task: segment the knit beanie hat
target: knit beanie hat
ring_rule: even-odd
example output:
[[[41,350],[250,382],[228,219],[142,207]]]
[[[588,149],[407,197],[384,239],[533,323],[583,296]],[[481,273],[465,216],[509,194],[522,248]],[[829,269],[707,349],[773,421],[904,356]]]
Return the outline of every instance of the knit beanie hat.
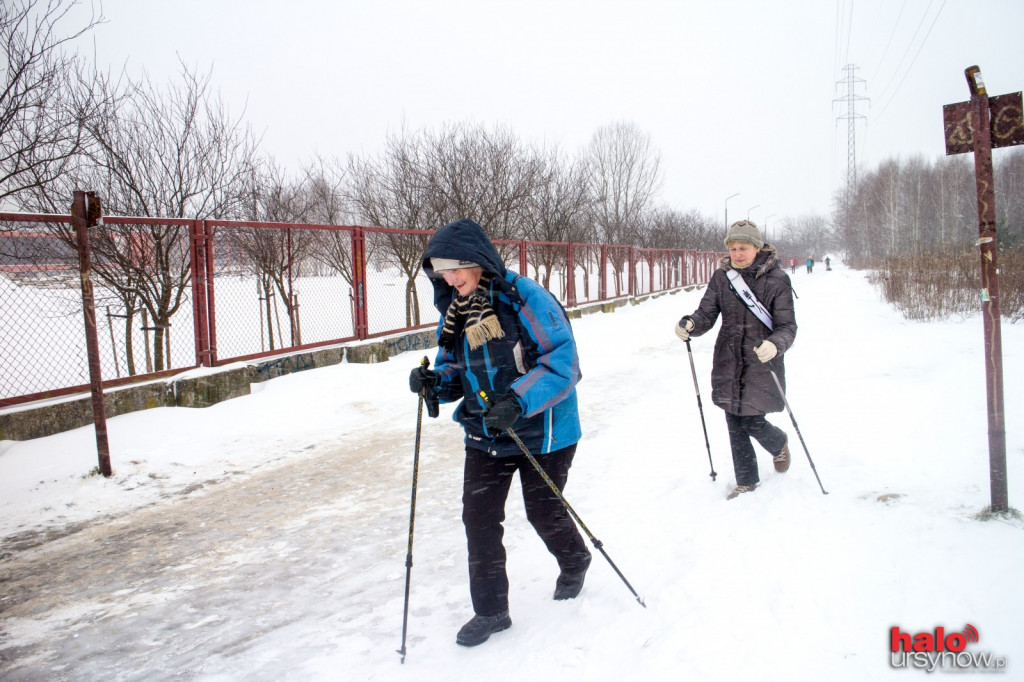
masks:
[[[764,242],[756,224],[748,220],[741,220],[732,224],[727,233],[725,240],[725,244],[728,248],[729,243],[734,241],[750,243],[759,249],[764,246]]]

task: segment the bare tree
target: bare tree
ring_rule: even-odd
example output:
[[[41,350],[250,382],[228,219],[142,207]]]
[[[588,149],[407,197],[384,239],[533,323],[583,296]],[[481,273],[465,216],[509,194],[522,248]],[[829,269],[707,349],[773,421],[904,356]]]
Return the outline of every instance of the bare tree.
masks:
[[[717,218],[707,216],[694,209],[684,212],[664,206],[652,210],[649,230],[644,241],[643,245],[655,248],[693,249],[711,251],[721,251],[723,247],[723,235]]]
[[[373,226],[415,229],[437,229],[441,219],[435,209],[437,202],[431,200],[425,171],[426,155],[423,142],[403,130],[397,134],[389,134],[383,151],[377,159],[361,159],[352,155],[349,160],[349,175],[352,180],[352,203],[362,220]],[[416,283],[427,241],[427,235],[381,232],[370,235],[367,240],[379,253],[378,259],[381,264],[397,267],[406,277],[406,325],[413,326],[420,324],[419,302]]]
[[[638,226],[644,222],[645,216],[662,184],[660,156],[651,144],[650,136],[641,132],[635,124],[620,122],[598,129],[593,135],[587,149],[590,181],[595,203],[595,219],[603,240],[607,243],[631,243]]]
[[[145,78],[137,83],[98,78],[93,86],[101,93],[98,110],[85,123],[87,140],[77,164],[49,182],[45,188],[32,188],[22,203],[47,212],[67,211],[66,202],[76,188],[89,187],[103,199],[105,214],[177,219],[181,221],[116,225],[106,222],[97,229],[95,274],[107,285],[118,291],[125,308],[127,330],[140,306],[150,319],[145,326],[154,328],[154,371],[170,366],[168,327],[185,298],[191,279],[188,223],[191,219],[234,218],[243,213],[247,204],[246,182],[252,175],[257,141],[239,119],[232,118],[220,98],[211,92],[209,75],[200,76],[184,65],[181,80],[160,91]],[[73,238],[65,225],[55,227],[67,242]]]
[[[969,246],[977,238],[974,180],[972,169],[966,161],[957,157],[941,158],[933,164],[920,157],[913,157],[904,162],[896,158],[886,159],[874,169],[863,173],[847,207],[841,206],[836,196],[835,223],[842,226],[836,236],[849,261],[869,268],[887,258],[907,254],[923,254],[938,250],[955,250]],[[997,206],[1009,206],[1008,202]]]
[[[827,218],[819,214],[805,214],[796,217],[787,219],[783,228],[788,246],[795,253],[800,253],[817,260],[821,259],[828,249],[831,243],[831,235]]]
[[[303,167],[303,183],[309,195],[308,218],[311,222],[320,224],[337,225],[351,224],[354,220],[354,211],[348,191],[348,171],[344,162],[338,159],[326,159],[318,155]]]
[[[352,225],[357,222],[348,184],[348,170],[341,160],[334,159],[329,161],[318,156],[304,168],[305,179],[304,183],[309,194],[309,219],[315,223],[329,225]],[[317,247],[311,256],[333,272],[340,274],[349,285],[353,285],[352,235],[350,231],[324,230],[316,233]],[[368,259],[373,257],[372,251],[367,251],[366,255]]]
[[[103,17],[94,13],[80,27],[63,30],[69,14],[77,3],[72,0],[10,0],[0,4],[0,40],[8,62],[0,77],[0,203],[28,189],[42,187],[63,174],[85,144],[83,128],[92,103],[88,87],[82,87],[81,78],[86,69],[75,53],[65,53],[64,48],[103,21]]]
[[[501,127],[491,129],[465,124],[445,126],[438,134],[424,134],[424,143],[426,154],[424,170],[428,183],[433,212],[448,219],[472,218],[484,228],[492,239],[501,240],[521,239],[524,232],[522,217],[528,200],[542,178],[544,163],[532,151],[523,146],[511,130]]]
[[[1005,154],[1001,154],[995,167],[997,186],[997,220],[1000,224],[999,241],[1001,248],[1007,248],[1024,246],[1024,148],[1007,149]]]
[[[579,160],[565,160],[556,146],[544,152],[540,157],[543,161],[542,172],[535,174],[534,190],[530,193],[521,213],[524,226],[522,236],[533,241],[552,242],[584,242],[589,240],[589,217],[591,207],[585,168]],[[566,269],[565,247],[553,246],[541,246],[537,251],[543,271],[541,282],[544,287],[550,289],[550,277],[555,268]],[[584,292],[588,296],[588,279],[584,277]],[[565,279],[576,274],[566,272]]]
[[[637,241],[646,223],[652,202],[662,183],[660,156],[652,147],[650,137],[632,123],[619,122],[598,129],[592,137],[587,149],[589,176],[594,205],[594,219],[602,241],[607,244],[629,244]],[[625,250],[616,250],[611,260],[616,274],[616,294],[620,293],[621,272],[625,269]]]
[[[274,350],[275,295],[283,302],[289,326],[289,345],[301,345],[301,327],[298,315],[298,298],[294,288],[294,279],[303,273],[303,265],[311,260],[317,244],[316,231],[274,227],[232,228],[226,230],[226,243],[232,252],[257,279],[259,293],[265,304],[269,349]],[[278,223],[306,223],[311,213],[312,196],[306,183],[289,180],[285,172],[271,160],[260,174],[253,170],[253,218],[260,221]]]

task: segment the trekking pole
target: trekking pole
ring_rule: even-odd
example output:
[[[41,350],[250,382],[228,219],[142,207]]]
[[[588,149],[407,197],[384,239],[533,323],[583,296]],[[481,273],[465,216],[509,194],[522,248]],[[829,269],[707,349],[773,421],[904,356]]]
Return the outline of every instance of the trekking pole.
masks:
[[[709,458],[709,462],[711,469],[710,475],[715,482],[717,474],[714,469],[713,465],[706,425],[698,383],[692,352],[689,339],[686,339],[686,345],[696,393],[697,402],[700,414],[704,436]]]
[[[547,474],[536,459],[511,427],[504,430],[516,443],[520,449],[579,526],[589,538],[594,546],[605,558],[642,607],[646,608],[646,605],[604,549],[602,542],[593,535],[576,512],[564,497],[554,482]],[[478,394],[482,399],[487,407],[491,407],[491,401],[484,391],[480,390]]]
[[[413,563],[413,546],[415,511],[417,488],[419,456],[423,410],[425,399],[424,392],[430,388],[425,386],[419,397],[414,451],[413,472],[407,552],[405,565],[406,570],[401,648],[397,651],[401,656],[401,663],[404,664],[406,653],[406,641],[410,593],[411,571]],[[425,370],[429,365],[429,359],[425,356],[420,363]]]
[[[819,477],[814,464],[802,435],[800,431],[781,384],[774,370],[769,367],[770,372],[784,402],[786,409],[790,416],[794,427],[797,433],[811,467],[823,494],[827,495],[828,493],[824,488]]]

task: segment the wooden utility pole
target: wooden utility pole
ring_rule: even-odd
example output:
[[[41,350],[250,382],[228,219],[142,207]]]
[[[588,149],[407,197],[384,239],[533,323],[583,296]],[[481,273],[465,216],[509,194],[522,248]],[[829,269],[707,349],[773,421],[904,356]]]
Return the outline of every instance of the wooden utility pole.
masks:
[[[1008,512],[1008,500],[1001,336],[1001,319],[998,272],[998,250],[992,156],[992,148],[1024,144],[1024,122],[1021,92],[989,98],[979,68],[971,65],[965,72],[971,95],[971,101],[944,105],[944,123],[947,155],[974,151],[979,229],[977,245],[980,249],[982,318],[984,327],[991,497],[991,511]]]
[[[112,473],[103,398],[103,390],[93,287],[91,279],[91,258],[89,244],[88,228],[97,225],[102,216],[100,200],[91,192],[75,191],[71,213],[78,249],[86,342],[99,470],[104,477],[110,477]]]

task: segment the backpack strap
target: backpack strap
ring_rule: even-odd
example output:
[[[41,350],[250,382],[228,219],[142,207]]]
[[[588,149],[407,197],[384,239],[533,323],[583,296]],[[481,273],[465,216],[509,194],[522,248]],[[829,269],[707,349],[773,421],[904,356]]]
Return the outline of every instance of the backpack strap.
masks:
[[[734,269],[727,269],[727,276],[730,281],[730,288],[739,298],[750,311],[771,331],[773,331],[773,320],[771,314],[760,302],[753,293],[740,273]]]

